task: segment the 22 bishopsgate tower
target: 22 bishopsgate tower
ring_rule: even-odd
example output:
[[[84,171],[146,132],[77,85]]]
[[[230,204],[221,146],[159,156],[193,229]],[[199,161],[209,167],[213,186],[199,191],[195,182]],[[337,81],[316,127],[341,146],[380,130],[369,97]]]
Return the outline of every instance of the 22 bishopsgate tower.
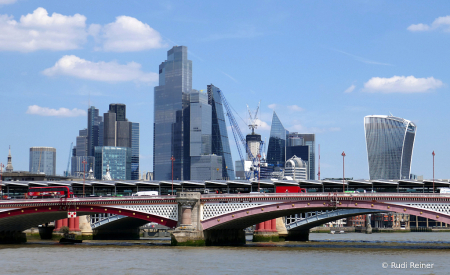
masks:
[[[167,61],[161,63],[159,67],[159,86],[154,87],[154,111],[153,164],[154,177],[157,181],[161,179],[166,180],[172,178],[172,169],[171,156],[175,158],[173,165],[173,178],[181,180],[185,179],[189,179],[190,166],[189,145],[189,133],[184,129],[189,129],[189,111],[187,108],[189,105],[189,94],[192,89],[192,61],[187,59],[187,47],[183,46],[177,46],[168,51]]]
[[[154,107],[153,168],[155,180],[168,180],[172,178],[172,159],[173,161],[173,180],[203,180],[234,179],[234,172],[220,95],[220,89],[212,85],[208,85],[207,93],[192,89],[192,61],[187,59],[187,46],[176,46],[168,51],[167,60],[161,63],[159,67],[159,86],[154,87]]]
[[[392,116],[372,115],[364,117],[364,122],[369,168],[370,179],[410,179],[410,172],[413,149],[416,130],[416,125],[408,120]]]

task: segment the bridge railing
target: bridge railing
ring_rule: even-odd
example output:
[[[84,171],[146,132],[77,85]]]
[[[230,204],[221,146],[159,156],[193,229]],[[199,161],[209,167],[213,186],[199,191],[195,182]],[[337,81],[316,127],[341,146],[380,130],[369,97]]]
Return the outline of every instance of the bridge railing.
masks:
[[[158,200],[163,200],[174,199],[177,197],[173,195],[167,195],[165,196],[134,196],[112,197],[85,197],[67,198],[69,199],[61,198],[49,198],[41,199],[43,198],[29,199],[16,199],[0,200],[0,204],[15,202],[26,203],[26,202],[37,203],[46,203],[65,202],[76,203],[81,202],[104,201],[122,201],[126,200],[129,201]]]
[[[229,197],[234,198],[253,198],[268,197],[266,198],[275,197],[307,197],[311,198],[318,197],[322,198],[325,197],[333,197],[360,198],[365,198],[372,199],[370,198],[389,197],[411,197],[418,198],[416,197],[429,198],[435,198],[450,197],[450,193],[398,193],[353,193],[331,192],[325,192],[323,193],[264,193],[254,194],[250,193],[232,194],[204,194],[200,197],[205,199],[212,198],[225,198]]]

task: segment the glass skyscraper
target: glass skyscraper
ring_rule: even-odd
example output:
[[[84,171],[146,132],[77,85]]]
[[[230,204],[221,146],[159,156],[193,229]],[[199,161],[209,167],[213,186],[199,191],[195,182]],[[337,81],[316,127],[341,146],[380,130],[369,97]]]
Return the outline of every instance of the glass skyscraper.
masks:
[[[175,158],[173,169],[173,178],[181,180],[190,179],[189,130],[189,94],[192,89],[192,61],[187,59],[187,47],[183,46],[175,46],[167,53],[167,60],[161,63],[159,67],[159,86],[154,87],[154,113],[153,162],[154,180],[167,180],[172,178],[172,168],[171,155]]]
[[[222,157],[222,178],[225,179],[235,180],[235,173],[231,153],[227,131],[224,112],[219,88],[211,84],[207,86],[208,98],[208,102],[212,107],[212,130],[211,149],[211,153]]]
[[[416,130],[416,125],[410,121],[400,118],[392,116],[373,115],[364,117],[364,124],[368,157],[370,179],[410,179],[410,170]]]
[[[288,134],[287,138],[286,159],[288,159],[295,155],[303,160],[308,162],[308,179],[313,180],[315,179],[315,134],[301,134],[294,132]],[[303,148],[301,147],[308,146],[308,149]]]
[[[55,175],[56,171],[56,149],[51,147],[30,147],[29,170],[30,173],[44,173],[47,175]]]
[[[111,178],[115,180],[131,180],[131,169],[132,149],[125,147],[101,146],[97,146],[95,149],[95,177],[98,179],[102,179],[102,175],[106,174],[107,165],[109,165],[110,170]]]
[[[139,127],[139,123],[136,123],[132,122],[132,133],[131,137],[132,141],[131,142],[132,147],[131,166],[131,180],[139,180],[139,131],[140,131]]]
[[[284,167],[285,162],[286,139],[288,132],[284,127],[275,112],[273,112],[273,116],[268,147],[267,156],[267,164],[275,166]]]
[[[87,156],[93,156],[94,154],[94,150],[95,146],[99,146],[99,138],[100,140],[99,133],[99,126],[100,124],[103,120],[102,116],[99,116],[99,110],[94,107],[95,106],[91,106],[88,110],[88,122],[87,135],[86,135],[88,140],[87,143]]]

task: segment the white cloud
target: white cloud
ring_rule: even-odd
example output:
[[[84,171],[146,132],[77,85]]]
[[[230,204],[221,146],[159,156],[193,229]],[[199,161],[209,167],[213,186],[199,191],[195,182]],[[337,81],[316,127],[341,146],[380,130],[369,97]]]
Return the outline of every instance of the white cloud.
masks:
[[[132,17],[126,16],[117,16],[115,22],[106,25],[102,27],[98,25],[91,25],[89,29],[89,33],[95,36],[99,41],[103,43],[102,48],[105,51],[118,52],[139,51],[164,47],[166,46],[163,42],[160,34],[148,25]]]
[[[134,81],[143,82],[156,82],[159,76],[155,73],[146,73],[141,70],[141,65],[135,62],[131,62],[124,65],[119,64],[115,61],[109,62],[93,62],[85,60],[73,55],[66,55],[56,62],[53,67],[45,69],[42,73],[47,76],[64,75],[73,76],[79,78],[99,81],[114,82]]]
[[[430,90],[438,88],[443,86],[442,81],[434,78],[435,77],[421,78],[416,78],[413,76],[404,77],[406,76],[395,76],[388,78],[374,77],[364,84],[365,91],[370,92],[393,93],[417,93],[426,92]]]
[[[447,32],[450,31],[450,16],[446,16],[444,17],[439,17],[435,19],[431,25],[432,26],[425,24],[421,23],[417,24],[412,24],[406,29],[413,32],[418,31],[429,31],[433,30],[442,29]]]
[[[275,110],[276,109],[278,105],[276,104],[271,104],[267,106],[269,107],[267,108],[273,109],[271,110]]]
[[[352,90],[354,90],[356,86],[352,84],[351,86],[344,91],[344,93],[350,93],[354,91]]]
[[[257,120],[255,121],[258,126],[257,129],[262,130],[268,130],[270,131],[271,126],[267,123],[266,122],[259,119],[255,119]]]
[[[300,112],[305,110],[297,105],[291,105],[286,107],[288,108],[288,109],[293,112]]]
[[[16,2],[18,0],[0,0],[0,6],[3,5],[12,4]]]
[[[56,13],[49,16],[47,10],[41,7],[36,9],[33,13],[22,16],[19,21],[15,21],[12,16],[0,15],[0,50],[29,52],[43,49],[46,50],[65,50],[76,49],[86,42],[87,36],[85,21],[86,17],[82,15],[78,14],[71,16],[67,16]]]
[[[29,106],[26,112],[28,114],[44,116],[70,117],[85,116],[86,116],[86,111],[79,109],[75,108],[71,110],[70,110],[66,108],[53,109],[46,107],[41,107],[37,105],[31,105],[33,106]]]

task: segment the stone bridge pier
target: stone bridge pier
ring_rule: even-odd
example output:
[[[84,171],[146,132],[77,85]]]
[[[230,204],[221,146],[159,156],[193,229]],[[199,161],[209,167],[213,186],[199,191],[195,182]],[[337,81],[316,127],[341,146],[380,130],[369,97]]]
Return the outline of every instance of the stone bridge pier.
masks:
[[[171,245],[190,246],[217,245],[241,245],[245,244],[245,233],[243,229],[221,229],[203,230],[200,220],[202,208],[200,201],[201,194],[198,192],[181,192],[177,194],[176,200],[178,204],[178,222],[177,226],[171,235]]]

